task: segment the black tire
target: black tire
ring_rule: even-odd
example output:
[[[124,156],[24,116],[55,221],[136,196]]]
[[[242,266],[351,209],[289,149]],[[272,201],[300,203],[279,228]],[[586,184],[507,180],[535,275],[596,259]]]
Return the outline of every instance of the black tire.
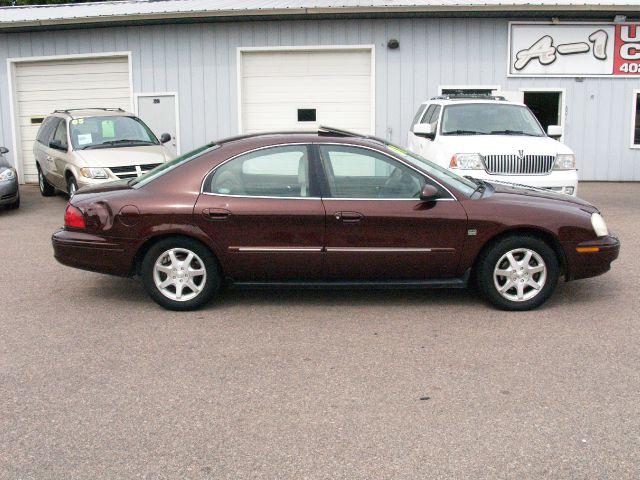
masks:
[[[548,300],[556,288],[560,272],[557,255],[547,243],[536,237],[528,235],[516,235],[502,238],[484,250],[479,258],[476,278],[478,289],[489,302],[500,309],[512,311],[522,311],[534,309]],[[499,271],[510,272],[509,275],[493,275]],[[530,259],[525,263],[526,252],[532,252]],[[513,263],[511,259],[515,260],[516,268],[513,268]],[[533,286],[542,284],[540,289]],[[502,294],[498,288],[505,289]],[[543,267],[542,271],[536,271]],[[508,257],[510,251],[512,256]]]
[[[37,167],[39,188],[41,195],[47,197],[55,195],[55,189],[46,179],[39,165]]]
[[[75,178],[72,173],[70,174],[67,179],[67,192],[70,199],[73,195],[74,195],[78,188],[76,179]]]
[[[178,311],[184,311],[197,309],[209,301],[219,290],[221,282],[221,277],[216,259],[209,249],[197,241],[186,237],[172,237],[162,240],[151,247],[146,253],[143,259],[141,269],[141,276],[145,289],[154,301],[166,309]],[[186,261],[187,252],[191,252],[195,255],[188,266],[195,267],[190,271],[203,269],[205,275],[184,276],[185,285],[177,283],[186,272],[180,272],[180,265],[166,262],[171,262],[168,252],[175,249],[174,254],[177,260]],[[164,269],[170,269],[177,265],[178,272],[174,271],[176,276],[170,279],[168,274],[155,268],[158,261],[165,264]],[[170,283],[166,288],[162,289],[156,284],[156,277],[160,282],[169,281]],[[177,296],[178,285],[185,298],[179,300],[169,296]],[[200,289],[198,293],[190,298],[191,294],[196,293],[189,285],[189,281]]]
[[[6,206],[9,209],[18,209],[20,206],[20,199],[19,195],[15,202]]]

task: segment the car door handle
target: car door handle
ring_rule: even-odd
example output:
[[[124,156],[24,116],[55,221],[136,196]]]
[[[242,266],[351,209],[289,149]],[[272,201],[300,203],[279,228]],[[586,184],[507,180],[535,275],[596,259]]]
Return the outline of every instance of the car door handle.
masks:
[[[358,212],[352,212],[346,211],[348,212],[336,212],[334,215],[335,219],[344,223],[356,223],[361,221],[364,217],[364,215]]]
[[[53,161],[53,158],[51,156],[47,156],[46,159],[46,161],[51,162]]]
[[[220,208],[207,208],[202,211],[203,216],[209,220],[216,221],[222,220],[226,220],[232,213],[228,210]]]

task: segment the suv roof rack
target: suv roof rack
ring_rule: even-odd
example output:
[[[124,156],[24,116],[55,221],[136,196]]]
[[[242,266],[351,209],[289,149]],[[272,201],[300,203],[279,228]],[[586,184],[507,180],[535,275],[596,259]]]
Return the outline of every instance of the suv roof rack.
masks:
[[[121,108],[110,108],[92,107],[89,107],[85,108],[78,108],[59,110],[54,110],[54,113],[69,113],[74,111],[91,110],[115,111],[123,112],[125,111]]]
[[[453,94],[442,95],[436,96],[431,98],[431,100],[445,100],[468,99],[481,99],[501,101],[506,101],[506,98],[504,96],[494,95],[481,94],[461,93],[451,93]]]

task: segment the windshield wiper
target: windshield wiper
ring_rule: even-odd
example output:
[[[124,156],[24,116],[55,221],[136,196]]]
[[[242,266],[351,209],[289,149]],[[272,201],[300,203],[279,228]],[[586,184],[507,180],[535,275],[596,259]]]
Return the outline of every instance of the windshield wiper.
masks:
[[[523,131],[515,130],[510,130],[506,129],[508,130],[499,130],[491,131],[490,134],[495,135],[499,134],[510,135],[515,135],[534,136],[541,136],[536,134],[528,133]]]
[[[454,130],[450,131],[442,132],[444,136],[445,135],[487,135],[485,134],[487,133],[478,131],[470,130]]]
[[[87,149],[102,148],[106,148],[110,146],[123,145],[155,145],[155,143],[151,141],[139,140],[122,139],[118,140],[106,141],[99,144],[93,144],[84,146],[79,148],[81,150]]]
[[[477,186],[474,192],[478,191],[481,193],[485,191],[488,183],[483,180],[470,176],[465,175],[464,178],[468,179],[475,183]]]

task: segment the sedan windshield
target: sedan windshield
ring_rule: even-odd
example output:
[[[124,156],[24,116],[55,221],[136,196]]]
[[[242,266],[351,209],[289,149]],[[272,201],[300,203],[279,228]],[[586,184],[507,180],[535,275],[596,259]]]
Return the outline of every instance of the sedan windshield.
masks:
[[[467,196],[471,196],[479,186],[476,183],[466,178],[460,176],[414,153],[408,151],[400,147],[390,143],[386,143],[387,148],[400,155],[403,159],[427,172],[436,180],[448,187],[453,188]]]
[[[526,106],[484,102],[486,103],[474,103],[446,106],[442,116],[441,135],[511,135],[546,136],[536,119]]]
[[[159,145],[159,141],[147,126],[139,118],[126,116],[98,116],[73,119],[70,123],[70,135],[73,148],[77,150],[86,149],[123,147],[130,146]]]

